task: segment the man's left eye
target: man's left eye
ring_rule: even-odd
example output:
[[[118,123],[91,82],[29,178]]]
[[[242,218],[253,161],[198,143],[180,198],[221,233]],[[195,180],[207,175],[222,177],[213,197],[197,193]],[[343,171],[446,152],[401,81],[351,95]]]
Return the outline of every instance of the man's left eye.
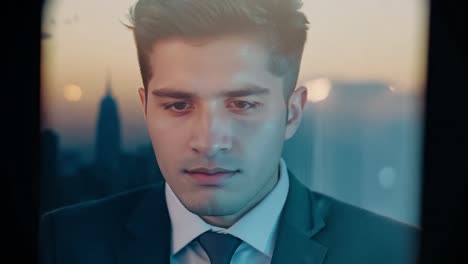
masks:
[[[246,109],[255,108],[257,104],[244,101],[233,101],[229,104],[231,105],[235,108],[240,109]]]

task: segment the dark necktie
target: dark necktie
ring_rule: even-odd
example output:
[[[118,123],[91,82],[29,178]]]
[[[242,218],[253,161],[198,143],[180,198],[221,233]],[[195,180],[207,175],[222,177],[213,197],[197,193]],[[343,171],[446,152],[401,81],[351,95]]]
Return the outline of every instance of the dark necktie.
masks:
[[[232,256],[237,248],[240,244],[241,240],[229,234],[224,234],[208,231],[199,236],[197,240],[208,256],[211,264],[229,264],[231,260]]]

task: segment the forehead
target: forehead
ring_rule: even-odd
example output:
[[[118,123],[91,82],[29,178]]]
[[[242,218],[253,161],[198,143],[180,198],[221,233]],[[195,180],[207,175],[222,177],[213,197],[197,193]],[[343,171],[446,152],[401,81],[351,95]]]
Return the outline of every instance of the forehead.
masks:
[[[150,57],[151,68],[153,72],[149,86],[153,88],[180,86],[198,87],[201,89],[207,89],[206,87],[218,86],[218,89],[224,86],[233,86],[247,84],[252,84],[265,87],[275,86],[280,79],[268,71],[268,66],[270,54],[267,48],[252,36],[240,35],[229,35],[212,38],[198,39],[192,40],[177,38],[171,38],[158,41],[153,47]]]

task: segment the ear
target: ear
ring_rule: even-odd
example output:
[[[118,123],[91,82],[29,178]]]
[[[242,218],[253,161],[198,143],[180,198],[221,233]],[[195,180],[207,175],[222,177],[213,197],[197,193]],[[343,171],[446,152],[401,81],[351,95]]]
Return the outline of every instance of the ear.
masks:
[[[142,111],[144,113],[144,117],[146,121],[147,112],[146,109],[147,109],[146,105],[146,101],[145,90],[143,87],[140,87],[138,90],[140,100],[140,104]]]
[[[292,93],[289,99],[288,104],[288,114],[285,135],[285,140],[291,139],[298,129],[302,119],[304,108],[307,101],[307,89],[305,86],[301,86]]]

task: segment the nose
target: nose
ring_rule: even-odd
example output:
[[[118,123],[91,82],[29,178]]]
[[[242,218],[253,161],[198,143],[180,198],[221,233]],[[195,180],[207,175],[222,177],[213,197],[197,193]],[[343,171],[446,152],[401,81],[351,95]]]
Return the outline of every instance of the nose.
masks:
[[[199,154],[201,154],[208,158],[212,158],[221,152],[229,152],[232,148],[231,127],[229,119],[223,115],[222,111],[218,111],[213,107],[206,107],[206,109],[200,112],[198,116],[194,121],[196,124],[194,125],[193,134],[190,141],[190,146],[193,151]]]

